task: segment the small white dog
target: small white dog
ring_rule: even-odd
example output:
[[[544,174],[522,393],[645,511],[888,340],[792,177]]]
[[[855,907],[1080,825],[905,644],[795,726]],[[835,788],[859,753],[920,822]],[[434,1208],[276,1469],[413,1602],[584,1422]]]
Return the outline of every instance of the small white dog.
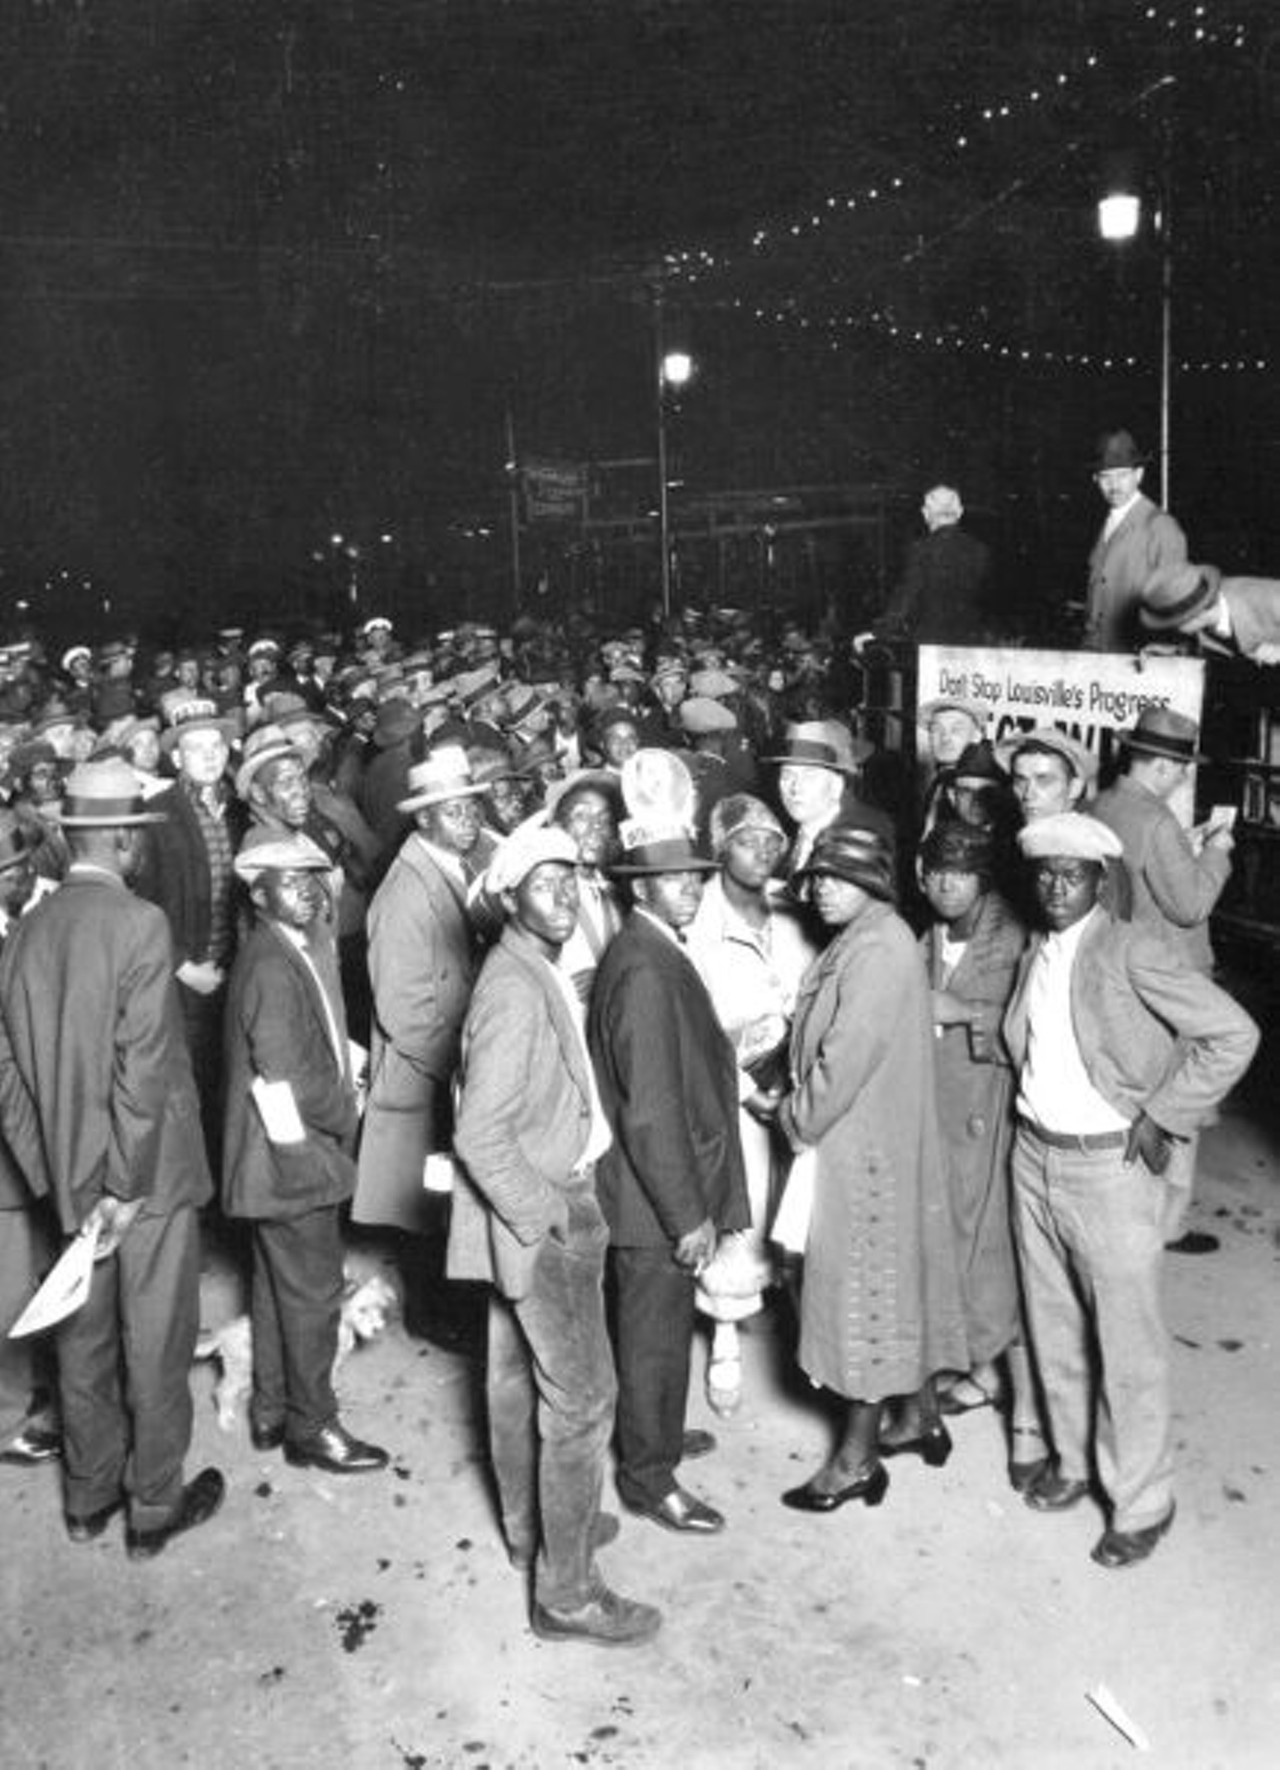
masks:
[[[216,1359],[221,1370],[213,1388],[219,1427],[225,1431],[234,1430],[242,1404],[246,1404],[252,1389],[253,1353],[251,1320],[246,1313],[231,1318],[220,1328],[200,1333],[194,1353],[197,1360]],[[389,1279],[375,1272],[358,1280],[347,1275],[339,1320],[337,1346],[333,1367],[334,1375],[356,1346],[381,1336],[399,1303],[396,1291]]]

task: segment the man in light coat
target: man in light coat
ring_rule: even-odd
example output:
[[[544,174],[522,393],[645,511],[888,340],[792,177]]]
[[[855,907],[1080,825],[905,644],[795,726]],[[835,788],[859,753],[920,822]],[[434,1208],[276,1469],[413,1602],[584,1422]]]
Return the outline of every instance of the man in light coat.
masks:
[[[1186,539],[1177,521],[1141,492],[1146,459],[1127,430],[1117,430],[1101,437],[1094,477],[1109,512],[1089,558],[1084,650],[1125,653],[1136,649],[1142,640],[1138,619],[1143,590],[1153,573],[1171,571],[1186,562]]]
[[[1047,933],[1035,938],[1023,961],[1003,1032],[1019,1078],[1013,1168],[1015,1229],[1032,1338],[1056,1458],[1024,1492],[1025,1503],[1039,1511],[1062,1511],[1087,1497],[1094,1465],[1111,1515],[1092,1557],[1105,1568],[1125,1568],[1149,1557],[1173,1523],[1174,1509],[1168,1345],[1160,1298],[1167,1173],[1176,1142],[1191,1137],[1246,1068],[1257,1045],[1257,1027],[1234,1001],[1143,929],[1113,921],[1098,900],[1104,861],[1123,852],[1115,833],[1095,818],[1069,812],[1029,822],[1018,840],[1034,871],[1034,891]]]
[[[515,1567],[534,1569],[533,1629],[541,1638],[621,1645],[647,1641],[659,1628],[660,1613],[610,1591],[597,1570],[593,1551],[616,1535],[617,1520],[600,1512],[603,1470],[617,1392],[604,1317],[602,1286],[608,1231],[595,1191],[595,1163],[611,1141],[586,1048],[582,1005],[559,958],[577,920],[576,843],[560,828],[522,828],[507,839],[488,868],[485,887],[509,919],[482,970],[463,1030],[462,1087],[455,1142],[460,1166],[450,1230],[448,1274],[490,1283],[487,1382],[491,1451],[510,1556]]]

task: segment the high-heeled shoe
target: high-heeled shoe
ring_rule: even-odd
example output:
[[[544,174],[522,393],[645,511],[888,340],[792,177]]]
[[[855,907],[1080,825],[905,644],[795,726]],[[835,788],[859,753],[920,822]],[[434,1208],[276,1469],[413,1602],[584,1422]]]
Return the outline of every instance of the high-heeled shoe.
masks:
[[[929,1467],[940,1468],[947,1462],[953,1448],[953,1441],[947,1428],[943,1423],[938,1422],[912,1439],[895,1442],[882,1440],[878,1446],[880,1457],[886,1457],[908,1453],[916,1453]]]
[[[851,1483],[834,1491],[818,1490],[811,1481],[783,1493],[781,1502],[789,1508],[807,1512],[822,1513],[830,1512],[851,1501],[861,1500],[869,1507],[878,1506],[884,1499],[889,1483],[888,1472],[878,1460],[871,1468],[864,1471]]]

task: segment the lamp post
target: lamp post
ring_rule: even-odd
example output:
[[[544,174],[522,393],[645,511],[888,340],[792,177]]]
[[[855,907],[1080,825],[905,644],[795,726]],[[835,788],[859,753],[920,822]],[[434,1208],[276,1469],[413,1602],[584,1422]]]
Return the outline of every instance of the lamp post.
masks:
[[[673,545],[669,491],[667,430],[667,398],[669,389],[678,391],[688,384],[694,373],[693,357],[685,350],[666,348],[664,292],[660,281],[653,291],[653,331],[655,378],[655,406],[658,472],[661,597],[664,619],[670,616],[673,573]]]
[[[1172,310],[1173,306],[1172,237],[1168,144],[1166,139],[1165,168],[1161,200],[1153,218],[1161,256],[1160,283],[1161,324],[1160,345],[1160,412],[1159,435],[1160,501],[1167,510],[1171,497],[1171,468]],[[1136,237],[1141,227],[1142,199],[1131,190],[1112,190],[1102,197],[1098,204],[1098,224],[1101,237],[1106,241],[1122,245]]]

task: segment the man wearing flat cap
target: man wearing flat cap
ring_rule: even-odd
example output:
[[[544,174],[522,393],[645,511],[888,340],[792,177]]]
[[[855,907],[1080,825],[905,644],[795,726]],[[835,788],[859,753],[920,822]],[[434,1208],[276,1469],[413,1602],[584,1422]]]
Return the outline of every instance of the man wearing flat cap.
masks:
[[[172,947],[164,915],[128,890],[139,861],[142,831],[160,815],[145,808],[132,771],[122,758],[81,764],[68,779],[61,815],[72,859],[65,884],[16,925],[0,958],[0,1112],[5,1138],[34,1194],[50,1198],[64,1236],[96,1231],[98,1256],[87,1301],[58,1330],[59,1385],[64,1431],[65,1519],[72,1541],[89,1542],[127,1505],[127,1552],[138,1559],[154,1556],[176,1535],[206,1521],[221,1503],[224,1484],[220,1472],[208,1468],[184,1486],[183,1467],[193,1428],[188,1377],[198,1326],[199,1235],[197,1213],[212,1191],[174,979]]]
[[[249,1421],[253,1448],[263,1452],[283,1446],[286,1461],[340,1475],[385,1467],[387,1452],[354,1438],[340,1422],[332,1380],[343,1288],[343,1251],[339,1212],[353,1192],[356,1097],[344,1008],[332,942],[320,931],[327,913],[328,855],[304,834],[259,827],[248,831],[234,865],[255,909],[255,924],[237,956],[229,982],[225,1030],[226,1101],[221,1199],[228,1216],[249,1221],[252,1238],[253,1385]]]
[[[617,1534],[617,1518],[601,1512],[604,1466],[617,1391],[604,1316],[603,1277],[608,1231],[596,1192],[596,1163],[612,1141],[587,1050],[583,1009],[560,955],[577,922],[577,844],[559,827],[524,825],[499,846],[485,874],[486,890],[506,918],[501,938],[481,970],[463,1030],[460,1098],[455,1143],[460,1165],[450,1225],[448,1275],[491,1285],[486,1382],[491,1452],[509,1555],[515,1568],[533,1575],[532,1630],[543,1639],[632,1645],[652,1637],[661,1622],[658,1611],[621,1597],[604,1584],[594,1553]]]
[[[1170,1164],[1177,1142],[1191,1138],[1247,1067],[1258,1041],[1257,1027],[1235,1002],[1144,928],[1113,921],[1098,899],[1105,861],[1122,853],[1119,837],[1099,819],[1066,812],[1027,824],[1018,841],[1031,868],[1041,928],[1024,957],[1003,1029],[1018,1078],[1013,1166],[1014,1220],[1032,1340],[1055,1457],[1023,1495],[1035,1511],[1064,1511],[1088,1497],[1095,1468],[1110,1516],[1092,1558],[1105,1568],[1127,1568],[1151,1554],[1174,1521],[1169,1357],[1159,1292]]]
[[[1083,648],[1090,651],[1132,652],[1142,643],[1139,613],[1144,587],[1154,573],[1170,571],[1185,564],[1187,555],[1185,536],[1176,520],[1141,491],[1146,460],[1128,430],[1106,432],[1100,439],[1093,477],[1109,510],[1089,559]]]
[[[614,1142],[599,1164],[600,1197],[609,1225],[617,1300],[618,1490],[628,1508],[673,1531],[707,1535],[723,1528],[723,1516],[679,1485],[675,1471],[691,1449],[710,1449],[684,1432],[695,1309],[695,1282],[712,1259],[720,1232],[747,1228],[750,1214],[737,1120],[738,1074],[733,1049],[718,1022],[711,999],[685,947],[685,934],[699,907],[704,880],[717,866],[695,848],[685,829],[624,827],[624,854],[612,870],[629,886],[634,908],[602,958],[591,995],[587,1033]]]

